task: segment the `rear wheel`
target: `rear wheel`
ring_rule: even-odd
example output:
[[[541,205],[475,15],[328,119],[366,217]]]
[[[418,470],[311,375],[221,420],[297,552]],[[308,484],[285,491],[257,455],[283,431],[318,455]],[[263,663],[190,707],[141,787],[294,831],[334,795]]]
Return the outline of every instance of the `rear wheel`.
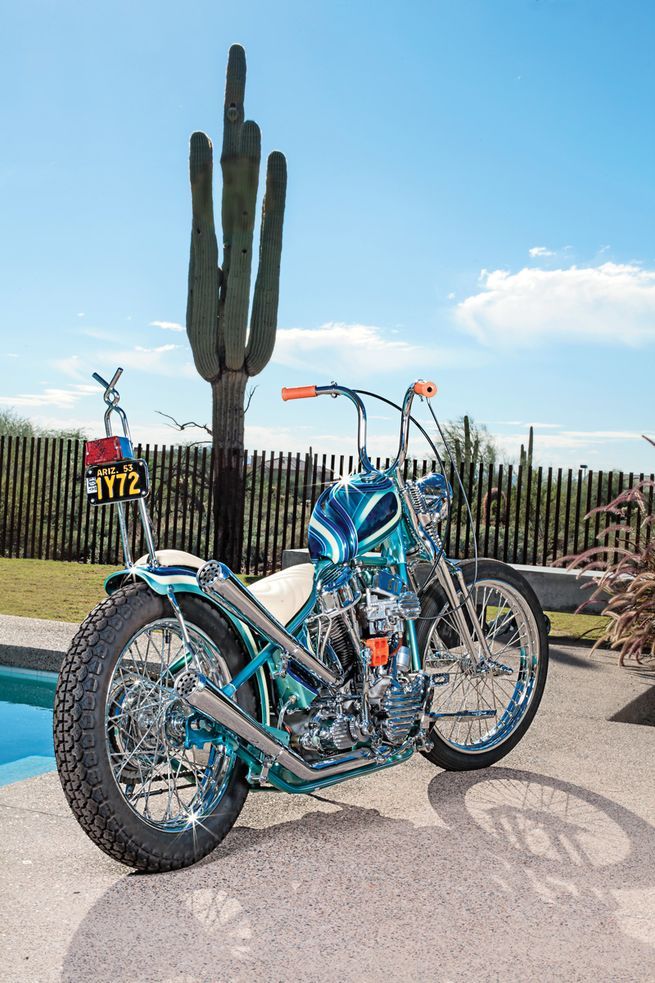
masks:
[[[185,667],[183,636],[167,600],[140,584],[124,587],[99,605],[84,622],[63,662],[56,693],[54,719],[55,755],[64,792],[80,825],[100,848],[120,862],[144,871],[162,871],[187,866],[209,853],[231,829],[244,803],[248,788],[242,763],[224,747],[207,744],[202,747],[185,747],[187,708],[174,691],[175,675]],[[227,624],[215,610],[199,598],[183,595],[180,601],[194,651],[193,667],[223,687],[243,666],[245,659]],[[238,701],[251,715],[256,713],[255,693],[248,683],[238,693]]]
[[[427,671],[441,676],[444,682],[436,687],[431,712],[437,716],[429,735],[434,747],[424,755],[446,770],[464,770],[484,768],[503,758],[523,737],[536,714],[545,686],[548,663],[548,644],[545,619],[536,595],[525,579],[511,567],[496,560],[481,559],[476,566],[473,562],[461,564],[467,592],[473,601],[488,653],[486,657],[470,616],[466,616],[474,641],[474,651],[464,642],[457,618],[437,583],[424,593],[418,639]],[[457,594],[464,613],[465,592]]]

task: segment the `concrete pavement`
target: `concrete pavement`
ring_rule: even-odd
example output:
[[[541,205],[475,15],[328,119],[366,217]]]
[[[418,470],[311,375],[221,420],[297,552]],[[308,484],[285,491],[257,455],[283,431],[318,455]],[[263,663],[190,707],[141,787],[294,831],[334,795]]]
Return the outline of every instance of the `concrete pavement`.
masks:
[[[67,650],[79,626],[78,624],[50,620],[29,618],[0,614],[0,664],[38,670],[58,671],[64,654]]]
[[[1,866],[0,979],[10,981],[151,981],[413,980],[446,983],[456,980],[655,980],[655,727],[610,720],[626,707],[635,708],[649,703],[653,675],[617,669],[614,654],[553,647],[550,677],[541,710],[526,738],[500,765],[483,772],[443,773],[418,756],[403,766],[334,787],[317,797],[293,797],[271,792],[251,793],[237,826],[213,855],[194,868],[157,877],[131,874],[98,851],[82,833],[68,811],[55,775],[42,776],[0,790]]]

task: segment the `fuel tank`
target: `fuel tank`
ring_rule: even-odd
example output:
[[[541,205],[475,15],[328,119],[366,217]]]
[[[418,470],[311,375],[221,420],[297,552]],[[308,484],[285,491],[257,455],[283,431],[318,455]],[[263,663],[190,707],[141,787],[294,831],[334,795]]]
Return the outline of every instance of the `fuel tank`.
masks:
[[[401,500],[393,480],[386,475],[374,471],[374,473],[352,475],[326,488],[317,500],[309,522],[308,539],[309,552],[312,560],[327,559],[337,564],[351,560],[357,555],[375,548],[389,535],[399,522],[402,514]]]

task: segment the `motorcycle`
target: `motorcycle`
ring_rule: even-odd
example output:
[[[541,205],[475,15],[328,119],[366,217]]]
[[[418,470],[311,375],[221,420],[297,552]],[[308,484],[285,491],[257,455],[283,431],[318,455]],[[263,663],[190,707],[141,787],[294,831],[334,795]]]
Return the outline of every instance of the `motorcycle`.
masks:
[[[122,369],[109,382],[93,374],[104,390],[106,438],[86,443],[85,488],[91,504],[117,508],[125,567],[106,578],[106,598],[85,618],[61,666],[54,707],[55,754],[62,787],[75,817],[92,840],[111,857],[142,871],[169,871],[193,864],[213,850],[233,826],[251,789],[271,789],[301,795],[403,763],[418,751],[442,770],[485,769],[505,756],[523,738],[539,707],[547,676],[548,642],[544,616],[533,590],[516,570],[494,559],[451,560],[443,549],[453,487],[437,470],[415,480],[404,478],[413,400],[423,398],[439,426],[430,402],[437,390],[432,382],[418,381],[407,388],[400,410],[398,456],[384,471],[373,466],[366,448],[367,416],[360,392],[336,384],[282,389],[283,400],[328,396],[348,398],[357,411],[359,470],[324,487],[312,512],[308,532],[309,562],[295,565],[245,586],[224,563],[175,549],[157,549],[146,503],[149,479],[146,461],[135,458],[128,423],[116,386]],[[132,559],[125,515],[130,502],[136,503],[147,546],[147,555]],[[440,462],[438,450],[423,427],[418,424]],[[112,432],[115,418],[122,426],[121,436]]]

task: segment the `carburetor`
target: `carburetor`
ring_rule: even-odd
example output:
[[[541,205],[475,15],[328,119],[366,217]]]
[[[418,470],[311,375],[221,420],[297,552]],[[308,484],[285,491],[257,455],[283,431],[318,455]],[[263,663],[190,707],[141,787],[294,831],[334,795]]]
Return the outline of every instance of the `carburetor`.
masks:
[[[366,599],[362,609],[366,619],[369,636],[377,636],[390,634],[398,630],[403,621],[416,619],[420,615],[421,601],[413,591],[406,590],[400,578],[386,571],[380,571],[374,576],[372,584],[366,588]]]

